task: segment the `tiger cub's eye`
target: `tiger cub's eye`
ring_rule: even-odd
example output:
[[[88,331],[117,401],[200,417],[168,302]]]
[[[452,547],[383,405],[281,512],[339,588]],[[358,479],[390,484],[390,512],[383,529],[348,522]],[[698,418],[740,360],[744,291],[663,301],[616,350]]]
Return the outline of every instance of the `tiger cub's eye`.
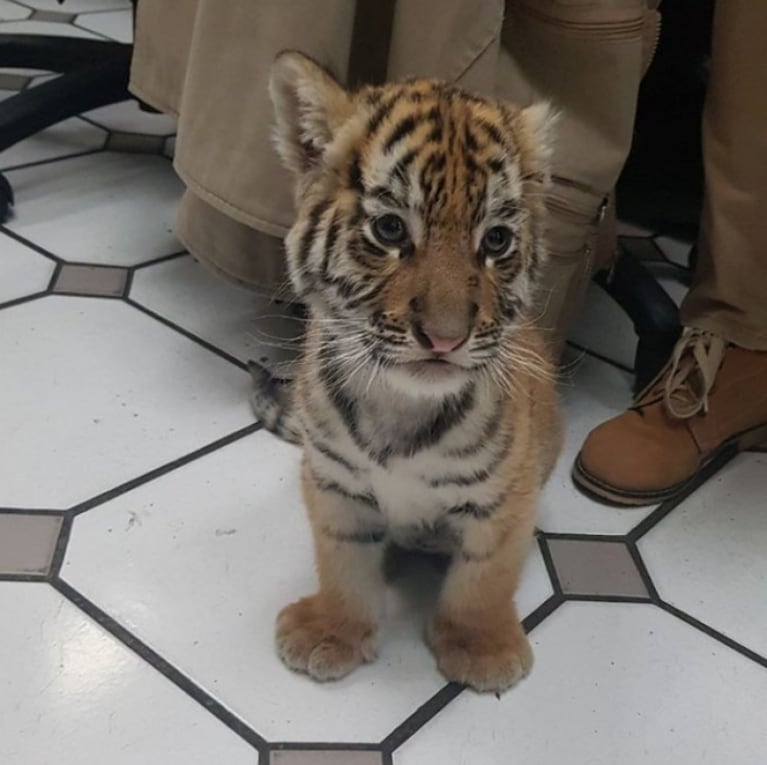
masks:
[[[385,214],[373,220],[372,229],[374,234],[381,243],[388,245],[395,245],[400,244],[406,241],[408,237],[406,225],[400,217],[394,214]]]
[[[481,245],[483,251],[488,254],[493,255],[499,254],[507,250],[511,242],[512,237],[512,233],[510,229],[504,226],[494,226],[484,234]]]

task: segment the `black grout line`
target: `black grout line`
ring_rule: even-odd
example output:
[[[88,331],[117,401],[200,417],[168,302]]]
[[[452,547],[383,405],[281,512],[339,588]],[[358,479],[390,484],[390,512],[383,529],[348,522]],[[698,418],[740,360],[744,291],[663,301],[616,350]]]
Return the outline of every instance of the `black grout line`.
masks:
[[[229,445],[262,429],[262,423],[256,422],[208,444],[198,449],[102,493],[72,507],[68,511],[72,516],[76,516],[143,485],[170,472],[186,465],[221,448]]]
[[[325,742],[269,742],[270,751],[334,751],[338,750],[351,751],[368,751],[381,752],[381,744],[343,742],[345,743],[336,743],[324,741]]]
[[[56,545],[49,569],[49,577],[54,577],[58,576],[63,564],[72,530],[73,522],[73,516],[67,513],[63,518]]]
[[[96,605],[81,593],[62,579],[55,577],[51,583],[55,589],[126,647],[145,661],[242,739],[260,752],[265,751],[267,747],[267,741],[241,719],[236,716],[202,688],[183,674],[174,666]]]
[[[114,270],[126,271],[131,267],[122,265],[110,264],[104,264],[91,261],[67,260],[61,262],[63,266],[71,266],[95,268],[99,269]]]
[[[619,603],[644,604],[653,604],[652,599],[648,596],[634,596],[612,595],[580,594],[570,593],[565,593],[563,598],[567,601],[576,602]]]
[[[19,164],[0,167],[0,172],[7,173],[20,171],[57,162],[103,153],[104,147],[95,149],[91,149],[58,156]]]
[[[135,265],[129,268],[131,272],[133,272],[146,268],[161,264],[165,262],[173,260],[189,254],[188,250],[183,250],[161,256]]]
[[[537,540],[540,551],[555,594],[557,596],[561,598],[563,594],[561,583],[552,558],[551,552],[544,536],[538,534]]]
[[[47,250],[9,228],[6,225],[0,224],[0,232],[40,254],[57,263],[63,262],[63,259],[51,252]]]
[[[686,612],[676,607],[665,601],[661,600],[657,605],[663,610],[678,618],[696,629],[763,667],[767,669],[767,658],[766,658],[724,634],[700,621]]]
[[[547,540],[588,541],[626,544],[626,535],[589,534],[583,533],[548,532],[541,530],[537,533]]]
[[[48,575],[43,573],[42,574],[6,573],[0,573],[0,582],[22,582],[26,583],[37,582],[44,583],[48,581]]]
[[[633,367],[628,366],[618,361],[612,359],[596,351],[587,348],[572,340],[567,340],[566,344],[581,352],[629,374],[634,375],[635,371]]]
[[[264,749],[259,751],[258,758],[258,765],[270,765],[271,759],[270,751],[268,749]]]
[[[448,683],[414,712],[390,734],[383,739],[380,745],[384,752],[393,752],[409,739],[459,695],[465,690],[465,686],[455,683]]]
[[[120,296],[125,300],[129,298],[132,287],[133,286],[134,274],[135,273],[133,269],[129,269],[126,275],[125,281],[122,292]]]
[[[636,544],[630,541],[627,545],[629,552],[652,601],[657,605],[660,601],[660,597],[651,576]]]
[[[529,634],[556,610],[561,606],[564,601],[563,597],[557,594],[553,594],[526,617],[521,622],[526,634]]]
[[[81,292],[66,290],[57,290],[46,294],[53,296],[71,297],[91,299],[122,300],[122,294],[96,293]]]
[[[393,765],[393,757],[391,751],[382,751],[382,765]]]
[[[26,516],[30,515],[43,516],[64,516],[67,511],[60,509],[48,509],[5,507],[0,507],[0,515],[22,515]]]
[[[713,459],[689,481],[687,485],[675,495],[662,503],[649,515],[628,533],[627,540],[632,543],[637,542],[699,488],[703,485],[738,454],[737,449],[733,446],[723,450],[718,456]]]
[[[47,287],[47,292],[52,294],[56,283],[59,277],[64,264],[61,260],[55,264],[53,273]]]
[[[178,332],[207,350],[213,353],[236,366],[244,371],[247,371],[247,365],[235,357],[196,335],[183,328],[129,297],[122,299],[128,304],[168,327]]]
[[[48,296],[50,293],[46,290],[10,300],[2,303],[0,303],[0,310],[13,307],[22,304],[29,302]]]

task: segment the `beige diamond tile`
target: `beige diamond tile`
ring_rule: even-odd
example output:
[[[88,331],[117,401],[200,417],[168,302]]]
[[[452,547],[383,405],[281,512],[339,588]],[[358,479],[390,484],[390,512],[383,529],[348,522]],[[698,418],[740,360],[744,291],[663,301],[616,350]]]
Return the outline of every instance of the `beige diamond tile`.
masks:
[[[53,557],[62,521],[60,516],[33,514],[12,514],[0,513],[0,574],[44,574],[48,573]]]
[[[647,597],[648,593],[644,583],[626,545],[620,542],[613,542],[572,539],[551,539],[547,542],[564,594],[595,596]]]

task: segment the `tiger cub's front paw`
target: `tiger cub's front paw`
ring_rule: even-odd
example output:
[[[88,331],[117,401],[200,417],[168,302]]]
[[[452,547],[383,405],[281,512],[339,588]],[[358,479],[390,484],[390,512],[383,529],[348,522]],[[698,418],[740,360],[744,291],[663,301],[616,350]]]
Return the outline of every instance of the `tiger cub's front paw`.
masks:
[[[324,605],[317,595],[299,600],[283,609],[277,619],[276,641],[279,656],[288,667],[296,671],[303,672],[320,681],[340,679],[365,662],[372,662],[377,656],[377,629],[375,624],[369,621],[351,618],[340,610],[335,610]]]
[[[467,685],[478,691],[500,693],[511,687],[528,674],[533,664],[532,650],[521,626],[516,619],[499,619],[477,624],[464,624],[444,618],[436,617],[428,634],[429,643],[436,658],[439,669],[448,680]]]

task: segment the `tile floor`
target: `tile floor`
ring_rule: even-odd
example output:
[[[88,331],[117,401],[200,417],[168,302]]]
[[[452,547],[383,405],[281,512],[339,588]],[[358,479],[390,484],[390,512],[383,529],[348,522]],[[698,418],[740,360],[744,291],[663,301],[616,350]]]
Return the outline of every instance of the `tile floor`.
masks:
[[[173,240],[172,221],[180,186],[171,168],[173,123],[125,103],[66,121],[0,155],[0,165],[17,192],[16,216],[0,229],[0,736],[1,765],[75,765],[106,760],[112,764],[347,765],[637,765],[645,763],[759,765],[767,760],[767,585],[766,454],[752,453],[736,458],[694,494],[654,508],[624,512],[602,507],[574,491],[568,476],[572,459],[588,429],[629,403],[634,339],[629,321],[596,287],[572,336],[574,344],[561,388],[568,418],[565,452],[543,498],[537,537],[518,600],[537,653],[532,677],[498,701],[443,683],[421,639],[423,612],[434,599],[437,574],[415,560],[409,579],[388,592],[388,619],[381,659],[338,684],[318,685],[283,669],[272,650],[272,623],[279,606],[312,587],[311,545],[297,490],[298,451],[260,431],[247,406],[249,357],[282,366],[288,357],[271,339],[296,335],[298,325],[282,305],[231,287],[207,273]],[[130,36],[128,2],[114,0],[0,0],[0,31],[76,33],[125,40]],[[624,245],[656,267],[675,298],[684,294],[686,243],[626,226]],[[0,73],[2,96],[39,82],[41,72]]]

